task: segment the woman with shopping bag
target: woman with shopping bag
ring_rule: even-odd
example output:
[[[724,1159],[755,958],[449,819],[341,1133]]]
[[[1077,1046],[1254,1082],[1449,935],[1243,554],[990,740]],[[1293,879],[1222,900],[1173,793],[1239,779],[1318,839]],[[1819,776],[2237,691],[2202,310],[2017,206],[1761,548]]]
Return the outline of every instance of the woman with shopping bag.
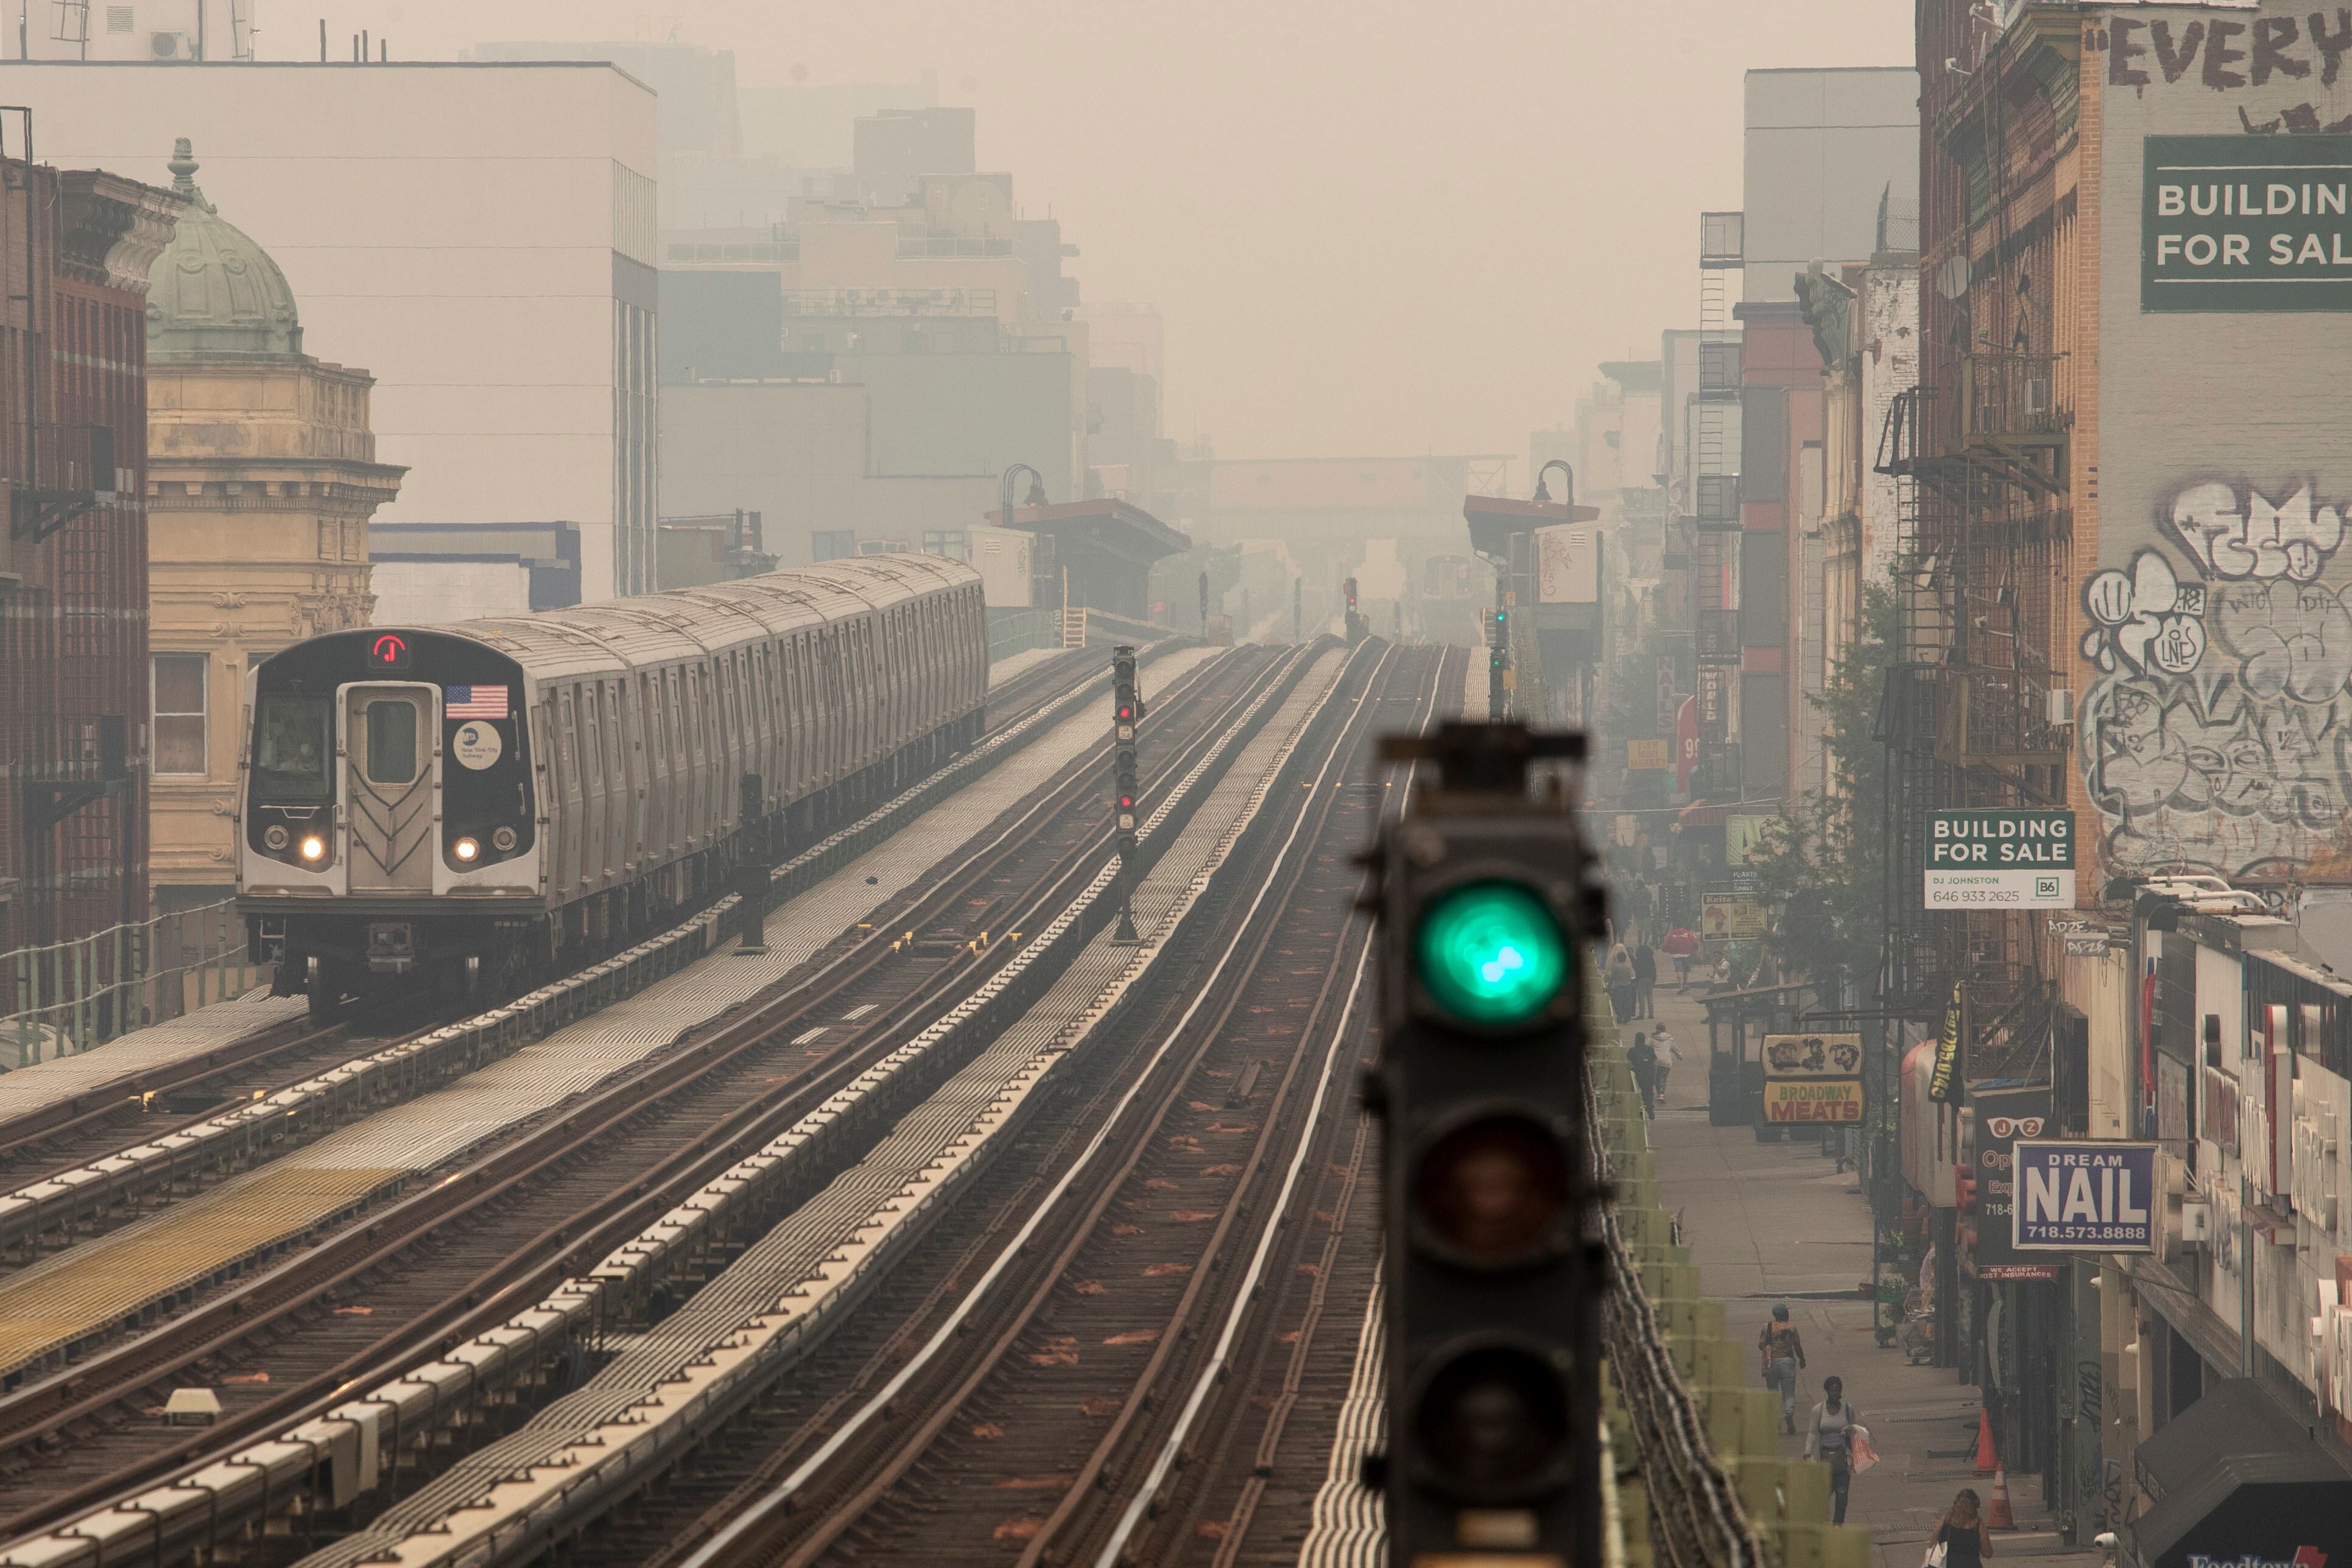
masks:
[[[1842,1379],[1833,1375],[1823,1379],[1824,1399],[1813,1407],[1806,1434],[1804,1458],[1824,1460],[1830,1467],[1834,1524],[1844,1523],[1854,1458],[1853,1434],[1861,1429],[1858,1415],[1851,1404],[1843,1400]]]
[[[1972,1488],[1960,1489],[1924,1555],[1922,1568],[1979,1568],[1983,1559],[1993,1555],[1989,1531],[1982,1515],[1980,1499]]]

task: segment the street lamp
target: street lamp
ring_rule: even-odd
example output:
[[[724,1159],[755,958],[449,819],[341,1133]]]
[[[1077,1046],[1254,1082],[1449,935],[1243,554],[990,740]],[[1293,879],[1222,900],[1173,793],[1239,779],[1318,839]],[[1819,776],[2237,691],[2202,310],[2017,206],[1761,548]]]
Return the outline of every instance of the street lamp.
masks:
[[[1532,498],[1535,503],[1549,504],[1552,499],[1545,476],[1551,470],[1556,468],[1562,472],[1564,478],[1563,487],[1568,504],[1573,505],[1573,471],[1565,460],[1552,459],[1544,464],[1538,472],[1538,480]]]
[[[1009,527],[1013,524],[1014,480],[1017,475],[1027,474],[1031,482],[1024,505],[1041,507],[1048,504],[1039,472],[1026,463],[1015,463],[1004,470],[1000,482],[1001,514],[1003,526]]]

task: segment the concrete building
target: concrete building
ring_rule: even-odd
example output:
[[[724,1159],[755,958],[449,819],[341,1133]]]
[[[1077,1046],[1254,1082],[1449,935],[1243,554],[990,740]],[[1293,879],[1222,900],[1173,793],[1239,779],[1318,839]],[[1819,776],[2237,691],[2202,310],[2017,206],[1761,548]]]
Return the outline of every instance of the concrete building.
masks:
[[[173,64],[45,63],[0,64],[0,89],[36,111],[43,150],[62,159],[119,168],[152,167],[184,135],[204,150],[206,190],[282,267],[311,332],[375,376],[372,411],[382,459],[409,471],[386,520],[497,522],[551,517],[577,519],[583,534],[583,597],[597,601],[650,586],[656,516],[656,119],[654,93],[612,65],[564,63],[246,64],[196,68]]]
[[[1920,73],[1909,67],[1750,70],[1745,74],[1743,127],[1744,298],[1750,302],[1794,300],[1796,277],[1815,259],[1860,260],[1873,254],[1881,201],[1916,199],[1919,173]]]
[[[92,4],[89,0],[68,0],[47,7],[20,6],[9,55],[16,59],[163,63],[251,61],[255,57],[254,7],[250,0],[142,0],[136,6]]]
[[[85,938],[146,915],[148,605],[146,371],[141,347],[149,267],[169,239],[180,203],[172,193],[112,174],[7,162],[0,209],[0,322],[11,345],[38,344],[37,353],[11,352],[18,371],[0,380],[0,476],[6,480],[10,523],[0,546],[0,952]],[[122,978],[120,945],[103,942],[36,980],[93,977],[101,988]],[[11,998],[8,1013],[61,999],[53,988]]]
[[[1908,68],[1750,71],[1746,79],[1741,259],[1744,301],[1733,312],[1742,326],[1738,556],[1738,687],[1737,711],[1743,798],[1789,808],[1829,782],[1817,698],[1824,688],[1829,648],[1827,570],[1833,545],[1830,528],[1826,366],[1800,297],[1821,267],[1864,262],[1884,250],[1884,219],[1916,200],[1918,177],[1918,72]]]
[[[982,523],[982,514],[996,504],[1001,466],[985,468],[993,454],[971,450],[940,472],[923,472],[922,454],[907,448],[920,439],[921,426],[891,423],[919,413],[894,403],[891,394],[903,387],[828,380],[746,379],[666,386],[662,444],[667,505],[677,515],[755,509],[762,515],[766,549],[790,566],[855,554],[862,541],[958,554],[951,535]],[[888,471],[886,462],[916,471]]]
[[[1098,424],[1123,481],[1158,456],[1158,388],[1112,375],[1097,385],[1089,361],[1090,322],[1079,318],[1058,224],[1018,215],[1010,175],[973,171],[970,111],[933,110],[878,115],[858,122],[854,162],[832,199],[794,199],[792,218],[752,235],[676,233],[666,236],[663,454],[672,513],[760,510],[772,553],[795,563],[870,547],[950,548],[995,497],[998,476],[1016,463],[1036,469],[1050,497],[1066,500],[1113,487],[1089,478],[1089,443]]]
[[[581,528],[564,521],[494,524],[378,523],[368,530],[375,625],[406,625],[520,614],[569,607],[581,602]]]
[[[272,257],[222,215],[194,182],[199,165],[184,139],[169,166],[183,206],[170,246],[153,263],[147,297],[148,465],[152,753],[151,880],[158,913],[197,907],[231,897],[245,672],[255,664],[300,638],[370,623],[369,517],[398,494],[401,468],[374,462],[368,374],[306,354],[297,299]]]

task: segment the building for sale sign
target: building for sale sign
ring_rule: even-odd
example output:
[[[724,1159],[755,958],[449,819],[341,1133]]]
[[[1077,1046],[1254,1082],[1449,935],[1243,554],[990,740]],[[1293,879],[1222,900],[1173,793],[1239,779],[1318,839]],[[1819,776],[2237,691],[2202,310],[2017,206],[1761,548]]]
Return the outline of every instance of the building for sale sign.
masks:
[[[1927,908],[2072,908],[2074,904],[2075,843],[2074,816],[2069,810],[1940,810],[1928,813],[1924,893]]]

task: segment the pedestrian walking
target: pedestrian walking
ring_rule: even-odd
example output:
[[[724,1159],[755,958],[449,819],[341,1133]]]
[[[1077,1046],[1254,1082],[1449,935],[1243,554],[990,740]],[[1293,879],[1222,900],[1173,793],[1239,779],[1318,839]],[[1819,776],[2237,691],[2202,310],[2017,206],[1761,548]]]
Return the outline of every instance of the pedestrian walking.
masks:
[[[1979,1568],[1983,1559],[1993,1555],[1989,1530],[1982,1515],[1980,1497],[1972,1488],[1961,1488],[1940,1524],[1923,1563],[1923,1568]]]
[[[1654,1088],[1654,1102],[1662,1108],[1665,1103],[1665,1094],[1670,1070],[1682,1060],[1679,1049],[1671,1033],[1663,1026],[1651,1032],[1649,1044],[1655,1060],[1653,1072]]]
[[[1632,959],[1635,986],[1634,1004],[1636,1018],[1655,1019],[1654,992],[1657,976],[1656,957],[1646,936],[1638,938],[1633,949]]]
[[[1635,983],[1632,961],[1625,944],[1620,940],[1613,946],[1606,967],[1604,985],[1611,1000],[1615,1022],[1622,1024],[1632,1020]]]
[[[1790,1320],[1790,1311],[1785,1303],[1777,1303],[1759,1336],[1765,1384],[1781,1394],[1783,1429],[1790,1434],[1796,1433],[1796,1375],[1807,1364],[1801,1336]]]
[[[1823,1380],[1824,1399],[1814,1406],[1807,1430],[1804,1458],[1824,1460],[1830,1467],[1833,1508],[1832,1524],[1844,1523],[1853,1471],[1853,1437],[1860,1417],[1852,1405],[1843,1399],[1842,1379],[1832,1375]]]
[[[1655,1118],[1657,1056],[1643,1032],[1636,1032],[1627,1053],[1628,1062],[1643,1103],[1645,1118]]]
[[[1685,926],[1677,925],[1666,932],[1662,944],[1663,949],[1672,960],[1676,977],[1676,989],[1678,993],[1686,990],[1691,971],[1700,948],[1698,934]]]

